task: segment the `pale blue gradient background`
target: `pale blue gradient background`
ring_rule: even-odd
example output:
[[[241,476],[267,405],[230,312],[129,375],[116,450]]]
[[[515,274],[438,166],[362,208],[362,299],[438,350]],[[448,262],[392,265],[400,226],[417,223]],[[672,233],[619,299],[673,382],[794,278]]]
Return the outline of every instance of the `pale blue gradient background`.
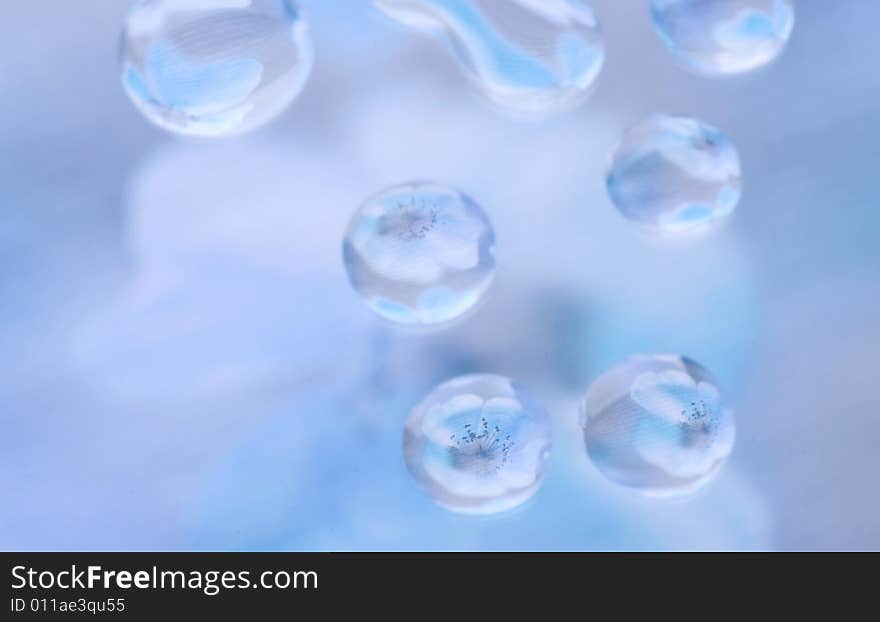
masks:
[[[570,114],[539,126],[505,119],[477,100],[440,45],[397,27],[361,0],[305,0],[316,43],[316,69],[302,97],[276,122],[252,136],[219,142],[183,142],[154,129],[140,117],[121,90],[116,50],[126,2],[5,2],[0,14],[0,549],[280,549],[284,550],[489,549],[880,549],[880,243],[880,76],[876,28],[880,7],[874,0],[799,0],[794,38],[778,63],[758,74],[716,82],[681,70],[651,30],[647,0],[593,0],[607,36],[607,64],[592,101]],[[374,317],[349,288],[341,264],[341,235],[351,213],[365,195],[410,178],[429,178],[468,190],[493,218],[498,238],[499,277],[485,306],[457,327],[426,335],[393,329]],[[612,363],[638,351],[672,351],[691,355],[716,373],[738,412],[738,441],[731,461],[710,490],[686,502],[644,501],[606,483],[586,459],[577,424],[577,401],[590,381]],[[404,469],[399,440],[408,411],[431,387],[455,374],[480,371],[511,375],[529,388],[553,415],[555,447],[545,485],[528,506],[508,516],[477,519],[447,514],[421,495]],[[745,197],[728,229],[707,242],[667,248],[645,242],[614,212],[602,187],[606,156],[624,128],[653,112],[693,114],[725,130],[741,150]]]

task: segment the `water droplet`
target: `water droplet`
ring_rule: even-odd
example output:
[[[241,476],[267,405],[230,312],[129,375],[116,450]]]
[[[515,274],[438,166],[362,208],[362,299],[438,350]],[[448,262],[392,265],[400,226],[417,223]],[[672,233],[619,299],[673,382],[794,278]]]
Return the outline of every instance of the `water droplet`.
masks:
[[[689,494],[707,483],[717,473],[731,452],[735,437],[734,415],[725,405],[714,378],[700,365],[686,358],[674,355],[641,355],[632,357],[603,374],[588,388],[583,405],[582,420],[587,451],[595,466],[611,481],[651,496],[670,497]]]
[[[403,451],[408,470],[428,495],[446,509],[467,514],[489,514],[509,510],[527,501],[540,486],[551,444],[549,420],[541,409],[509,379],[499,376],[482,374],[455,378],[438,386],[412,411],[404,430]]]
[[[355,214],[347,230],[343,246],[345,266],[352,285],[374,311],[391,321],[409,325],[432,326],[449,322],[463,315],[480,301],[492,282],[495,273],[494,234],[491,224],[482,209],[469,197],[453,189],[429,183],[411,183],[383,191],[367,200]]]
[[[181,134],[212,136],[245,132],[269,121],[282,111],[302,90],[312,67],[312,45],[302,13],[293,0],[141,0],[129,11],[121,42],[122,80],[126,93],[147,118],[164,129]]]
[[[740,199],[741,185],[739,155],[730,140],[717,129],[691,118],[661,115],[655,115],[627,131],[612,156],[606,182],[610,198],[624,216],[650,232],[665,234],[682,234],[701,233],[714,229],[731,215]]]
[[[789,39],[794,23],[794,10],[790,0],[652,0],[651,8],[655,28],[666,45],[683,64],[700,74],[718,76],[746,72],[768,64],[780,54]]]
[[[405,25],[439,33],[446,38],[453,54],[468,77],[489,99],[504,109],[526,116],[542,117],[574,108],[588,97],[604,63],[604,44],[600,26],[591,8],[580,0],[509,0],[501,3],[496,0],[373,0],[381,10]]]

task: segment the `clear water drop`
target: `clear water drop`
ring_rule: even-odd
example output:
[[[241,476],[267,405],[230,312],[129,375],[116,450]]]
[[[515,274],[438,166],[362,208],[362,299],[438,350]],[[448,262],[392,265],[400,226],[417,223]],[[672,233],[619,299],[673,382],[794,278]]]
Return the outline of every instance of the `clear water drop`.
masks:
[[[627,131],[612,155],[606,180],[609,196],[616,207],[626,218],[652,233],[667,234],[683,234],[704,233],[714,229],[732,214],[741,197],[741,177],[739,156],[732,142],[716,128],[688,117],[655,115]]]
[[[414,182],[386,190],[368,199],[355,214],[348,227],[343,244],[343,258],[351,284],[376,313],[393,322],[415,326],[435,326],[455,320],[476,306],[489,287],[495,275],[495,238],[492,226],[483,210],[470,198],[457,190],[430,183]]]
[[[375,4],[388,15],[405,25],[442,34],[463,70],[480,91],[498,106],[523,116],[541,117],[575,108],[588,97],[604,63],[604,44],[600,25],[591,8],[580,0],[397,0],[374,0]]]
[[[491,514],[511,509],[527,501],[540,487],[551,445],[550,425],[545,413],[512,381],[502,376],[482,374],[457,377],[438,386],[413,410],[405,426],[403,452],[407,467],[426,494],[443,507],[452,511],[470,514]]]
[[[717,383],[707,370],[693,361],[677,355],[640,355],[633,357],[605,372],[588,388],[582,407],[582,422],[587,453],[600,472],[611,481],[653,497],[672,497],[690,494],[711,480],[728,458],[735,440],[734,416],[724,402]]]
[[[307,26],[301,11],[293,0],[140,0],[129,11],[121,42],[122,82],[127,95],[148,119],[166,130],[187,135],[214,136],[246,132],[271,120],[290,104],[302,89],[311,71],[313,52]]]
[[[698,73],[711,76],[721,76],[747,72],[768,64],[780,54],[790,37],[794,22],[794,9],[790,0],[652,0],[651,9],[655,28],[666,45],[683,64]]]

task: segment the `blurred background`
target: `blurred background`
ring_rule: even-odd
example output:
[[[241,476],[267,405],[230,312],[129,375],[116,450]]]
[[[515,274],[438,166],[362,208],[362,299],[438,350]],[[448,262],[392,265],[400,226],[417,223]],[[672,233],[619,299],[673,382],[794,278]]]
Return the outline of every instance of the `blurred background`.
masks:
[[[0,549],[424,550],[880,549],[880,243],[880,77],[876,29],[880,6],[875,0],[797,0],[795,33],[779,62],[756,74],[724,80],[701,79],[681,70],[652,31],[647,0],[591,0],[606,36],[607,63],[590,102],[550,123],[524,123],[499,116],[475,96],[441,44],[394,24],[364,0],[304,0],[316,46],[316,67],[303,95],[276,122],[245,138],[187,142],[153,129],[132,106],[120,88],[117,43],[127,2],[5,2],[0,25]],[[343,228],[364,196],[414,177],[463,188],[482,204],[497,228],[499,273],[486,305],[460,325],[427,334],[396,330],[377,319],[348,286],[340,257]],[[657,503],[615,488],[588,462],[577,422],[577,404],[585,389],[605,368],[636,352],[685,353],[715,372],[737,412],[738,441],[729,464],[706,491],[686,501]],[[415,487],[402,462],[400,433],[409,411],[436,383],[469,371],[501,373],[519,380],[546,406],[554,422],[554,450],[544,488],[521,510],[494,518],[460,517],[438,508]],[[646,243],[615,211],[603,190],[607,154],[627,127],[653,112],[691,114],[723,129],[740,149],[746,193],[729,227],[718,235],[683,247]]]

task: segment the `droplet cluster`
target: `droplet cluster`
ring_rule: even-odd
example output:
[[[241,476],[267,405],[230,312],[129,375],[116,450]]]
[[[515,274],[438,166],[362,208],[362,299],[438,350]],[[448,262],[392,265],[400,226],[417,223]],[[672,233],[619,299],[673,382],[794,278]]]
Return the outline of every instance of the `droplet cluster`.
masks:
[[[295,0],[139,0],[130,9],[121,40],[122,85],[135,106],[153,123],[177,135],[224,136],[253,130],[278,116],[301,92],[312,70],[312,45],[305,19]],[[410,182],[391,187],[368,198],[353,215],[343,238],[343,262],[350,284],[371,310],[394,325],[427,328],[445,326],[463,318],[484,299],[496,275],[495,231],[484,209],[465,192],[434,182]],[[650,496],[669,497],[692,493],[710,481],[729,457],[736,436],[733,415],[710,372],[695,362],[679,355],[639,355],[606,371],[587,390],[582,409],[584,444],[591,461],[608,480]],[[469,81],[498,109],[540,119],[578,107],[588,98],[605,64],[605,41],[597,16],[584,0],[372,0],[375,7],[398,22],[443,38]],[[518,507],[534,495],[543,479],[551,444],[549,418],[518,384],[503,376],[480,374],[454,378],[437,386],[411,413],[404,430],[403,451],[408,470],[427,495],[447,510],[471,514],[492,514]],[[609,198],[620,213],[641,230],[660,235],[695,234],[714,230],[731,216],[742,195],[739,153],[724,132],[694,117],[655,114],[628,129],[611,155],[606,181]],[[795,14],[790,0],[650,0],[650,11],[657,33],[679,63],[698,74],[719,77],[751,71],[776,60],[791,36]]]

